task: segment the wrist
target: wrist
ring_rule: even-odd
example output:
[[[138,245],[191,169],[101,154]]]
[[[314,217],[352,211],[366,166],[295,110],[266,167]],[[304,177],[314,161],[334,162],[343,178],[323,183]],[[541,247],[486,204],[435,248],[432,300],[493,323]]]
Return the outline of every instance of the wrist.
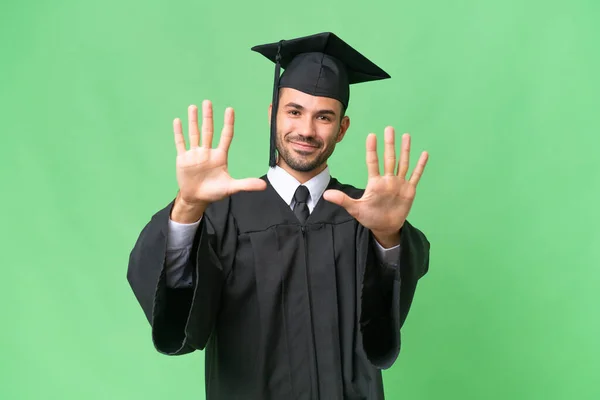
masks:
[[[400,235],[400,229],[393,232],[385,232],[371,231],[375,239],[383,248],[388,249],[400,245],[401,233]]]
[[[207,207],[204,203],[191,203],[187,202],[181,198],[179,194],[178,194],[170,214],[170,219],[175,222],[185,224],[193,223],[198,221],[204,213]]]

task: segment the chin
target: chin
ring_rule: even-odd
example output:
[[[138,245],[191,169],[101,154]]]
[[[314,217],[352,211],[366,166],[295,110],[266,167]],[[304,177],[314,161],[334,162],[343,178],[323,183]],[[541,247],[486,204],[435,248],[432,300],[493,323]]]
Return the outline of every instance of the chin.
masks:
[[[318,159],[308,159],[299,155],[298,157],[284,157],[284,160],[288,166],[297,171],[302,172],[309,172],[319,167],[320,163]]]
[[[315,163],[297,163],[291,162],[293,163],[288,163],[289,166],[295,170],[301,172],[309,172],[317,168],[319,164]]]

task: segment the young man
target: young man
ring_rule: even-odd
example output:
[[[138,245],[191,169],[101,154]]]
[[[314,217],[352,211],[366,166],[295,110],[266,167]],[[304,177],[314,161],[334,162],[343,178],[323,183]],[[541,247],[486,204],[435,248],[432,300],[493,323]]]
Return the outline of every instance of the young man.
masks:
[[[429,269],[429,243],[424,235],[406,220],[428,155],[424,152],[408,180],[409,136],[403,135],[400,159],[397,165],[393,128],[387,128],[384,135],[384,173],[380,175],[375,134],[367,137],[366,154],[369,179],[365,191],[341,183],[329,175],[327,160],[346,133],[350,123],[347,115],[349,84],[390,77],[331,32],[252,48],[276,63],[271,122],[271,155],[269,172],[261,178],[233,179],[227,172],[227,152],[233,136],[234,111],[227,108],[220,143],[212,148],[213,127],[211,103],[203,102],[202,134],[198,131],[197,108],[189,107],[189,151],[186,147],[180,120],[174,122],[179,191],[175,200],[153,216],[140,235],[130,257],[128,280],[152,327],[152,340],[159,353],[179,355],[205,348],[207,400],[384,399],[381,370],[392,366],[400,351],[400,330],[408,314],[418,281]],[[280,78],[280,66],[286,70]]]

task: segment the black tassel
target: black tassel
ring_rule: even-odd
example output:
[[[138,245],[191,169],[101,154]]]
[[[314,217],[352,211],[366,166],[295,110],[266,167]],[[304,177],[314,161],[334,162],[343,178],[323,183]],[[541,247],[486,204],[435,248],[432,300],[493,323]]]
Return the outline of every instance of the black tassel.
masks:
[[[278,108],[279,100],[279,91],[281,51],[281,47],[284,41],[282,39],[278,45],[278,50],[277,50],[275,71],[273,91],[272,111],[271,116],[270,137],[270,141],[269,166],[273,168],[276,164],[276,134],[277,130],[276,123],[276,117]]]

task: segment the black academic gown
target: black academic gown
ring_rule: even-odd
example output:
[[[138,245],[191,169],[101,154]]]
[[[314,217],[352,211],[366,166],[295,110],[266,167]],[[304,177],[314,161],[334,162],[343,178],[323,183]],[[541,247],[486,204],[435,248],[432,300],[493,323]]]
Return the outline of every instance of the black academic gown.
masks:
[[[142,231],[131,253],[127,276],[130,284],[151,325],[154,346],[159,352],[169,355],[181,355],[206,348],[205,364],[206,399],[211,400],[325,400],[384,399],[381,371],[393,365],[400,351],[400,330],[409,311],[418,280],[428,271],[429,243],[422,233],[407,222],[402,229],[399,268],[379,264],[371,234],[342,208],[321,199],[304,225],[300,224],[293,212],[265,178],[268,184],[266,190],[258,192],[242,192],[212,204],[206,211],[197,231],[189,267],[193,269],[193,288],[169,289],[165,282],[165,259],[168,222],[172,203],[154,215]],[[363,191],[340,183],[332,177],[328,188],[341,190],[353,198],[359,198]]]

